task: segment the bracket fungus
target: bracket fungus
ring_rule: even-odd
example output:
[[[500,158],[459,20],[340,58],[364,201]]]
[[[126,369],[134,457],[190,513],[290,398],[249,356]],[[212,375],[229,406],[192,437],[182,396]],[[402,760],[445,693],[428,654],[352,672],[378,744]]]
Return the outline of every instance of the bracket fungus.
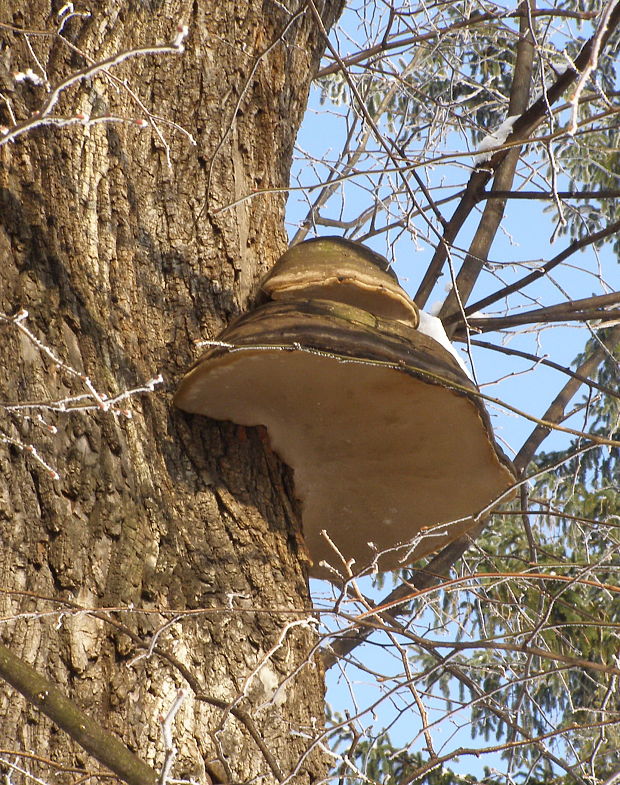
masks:
[[[417,328],[419,321],[417,308],[399,284],[385,257],[360,244],[338,237],[312,239],[291,247],[278,261],[261,282],[260,289],[271,300],[325,299],[352,305],[387,319],[398,320]]]
[[[346,560],[354,559],[354,572],[373,562],[377,570],[400,568],[445,546],[474,525],[474,516],[514,484],[514,468],[494,440],[489,418],[477,389],[448,350],[432,338],[417,330],[417,308],[397,282],[372,259],[373,252],[353,242],[324,238],[290,248],[261,285],[272,299],[238,318],[218,336],[218,344],[207,350],[184,377],[174,399],[178,408],[247,426],[265,425],[273,448],[294,471],[295,491],[301,502],[303,533],[312,563],[310,575],[333,580],[338,574],[321,563],[327,562],[342,573],[342,564],[323,530]],[[338,262],[345,249],[345,263]]]

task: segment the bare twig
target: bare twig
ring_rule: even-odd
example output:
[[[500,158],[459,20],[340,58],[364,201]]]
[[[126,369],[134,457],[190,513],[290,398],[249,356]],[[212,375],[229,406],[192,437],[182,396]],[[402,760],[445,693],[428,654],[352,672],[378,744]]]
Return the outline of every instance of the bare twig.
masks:
[[[593,389],[597,389],[612,397],[618,396],[618,390],[602,384],[567,367],[553,361],[546,357],[542,357],[511,347],[488,343],[471,338],[470,343],[473,345],[499,352],[510,356],[514,356],[529,360],[537,364],[541,364],[554,369],[570,377],[578,380],[582,383]]]
[[[186,26],[178,27],[177,35],[171,44],[142,47],[123,51],[73,72],[51,89],[46,100],[37,112],[10,127],[5,127],[0,134],[0,145],[13,141],[21,135],[38,127],[46,125],[60,125],[60,119],[54,117],[50,114],[64,91],[71,86],[81,81],[87,80],[100,73],[121,64],[132,58],[141,56],[163,54],[179,54],[184,52],[183,41],[188,32]],[[65,118],[63,122],[88,122],[91,118],[76,114],[75,118]],[[106,118],[92,118],[102,120]]]
[[[176,716],[186,696],[185,690],[179,689],[176,696],[165,717],[160,717],[160,722],[164,744],[165,758],[160,774],[158,785],[165,785],[169,780],[173,764],[178,752],[174,740],[172,727]]]
[[[570,243],[565,249],[550,260],[519,280],[468,306],[465,310],[465,317],[479,311],[517,291],[521,291],[527,286],[544,276],[579,250],[583,248],[601,241],[617,233],[620,229],[620,219],[597,232],[591,233]],[[448,323],[453,323],[459,319],[459,314],[447,318]]]

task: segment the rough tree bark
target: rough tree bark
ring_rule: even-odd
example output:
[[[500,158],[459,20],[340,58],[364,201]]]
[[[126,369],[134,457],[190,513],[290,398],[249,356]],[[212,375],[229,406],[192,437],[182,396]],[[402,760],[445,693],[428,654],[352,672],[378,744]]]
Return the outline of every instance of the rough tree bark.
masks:
[[[113,70],[152,111],[185,127],[196,137],[197,147],[165,123],[158,124],[170,148],[171,170],[164,143],[152,129],[126,123],[41,127],[0,148],[0,310],[10,314],[26,307],[29,327],[64,359],[110,395],[163,373],[164,387],[131,402],[132,420],[103,413],[49,416],[59,432],[44,438],[31,420],[11,415],[5,426],[10,436],[27,444],[41,438],[62,476],[57,482],[21,451],[0,444],[0,569],[3,643],[53,681],[150,764],[159,768],[164,757],[157,717],[168,710],[179,687],[189,687],[180,670],[156,652],[134,659],[169,617],[157,611],[207,609],[213,611],[181,618],[160,633],[156,644],[187,667],[205,694],[190,693],[178,713],[173,738],[180,749],[173,775],[207,781],[207,776],[238,782],[292,772],[308,743],[298,732],[321,723],[323,692],[321,668],[306,663],[315,638],[306,625],[292,627],[264,670],[245,682],[296,615],[268,611],[308,607],[303,551],[287,473],[256,432],[185,415],[171,408],[170,398],[180,375],[197,354],[195,340],[213,336],[245,306],[256,282],[286,247],[282,194],[261,195],[229,210],[219,209],[254,190],[287,185],[293,144],[324,42],[311,12],[298,0],[110,2],[91,4],[91,16],[69,18],[62,35],[94,61],[137,46],[172,41],[179,22],[190,26],[184,55],[134,57]],[[55,36],[26,36],[5,26],[54,31],[61,2],[0,0],[2,91],[19,117],[26,117],[46,100],[45,86],[14,80],[12,73],[34,66],[30,44],[53,85],[90,61]],[[0,402],[55,400],[82,390],[79,381],[57,367],[9,324],[0,325]],[[0,686],[1,747],[30,751],[64,765],[97,770],[97,764],[6,684]],[[71,88],[53,113],[145,117],[129,92],[102,73]],[[237,708],[252,713],[273,760],[267,761],[244,722],[223,707],[239,698]],[[147,609],[106,614],[130,629],[125,632],[93,614],[72,614],[65,601],[92,608]],[[326,761],[314,754],[303,761],[297,776],[300,783],[322,777]],[[276,682],[295,671],[284,698],[262,708]],[[340,0],[316,3],[327,27],[340,10]],[[53,779],[48,764],[22,761],[36,776]],[[26,614],[62,610],[67,614],[35,617]],[[76,774],[57,774],[58,782],[75,780]],[[1,123],[10,123],[5,101]]]

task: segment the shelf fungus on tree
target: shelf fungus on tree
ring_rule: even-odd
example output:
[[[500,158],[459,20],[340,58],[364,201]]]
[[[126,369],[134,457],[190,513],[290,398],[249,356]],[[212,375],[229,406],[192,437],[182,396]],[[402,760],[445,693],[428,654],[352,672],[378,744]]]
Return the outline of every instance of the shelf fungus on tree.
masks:
[[[400,568],[445,546],[474,525],[474,516],[514,484],[514,469],[493,438],[489,418],[475,386],[450,353],[434,339],[418,331],[417,308],[393,278],[378,266],[382,257],[357,244],[332,237],[303,243],[289,250],[262,283],[262,290],[274,298],[236,319],[185,375],[174,399],[178,408],[247,426],[265,425],[273,448],[294,471],[295,491],[301,502],[304,537],[312,561],[311,576],[335,579],[336,573],[321,564],[326,561],[342,574],[342,562],[321,530],[326,532],[345,559],[354,559],[354,572],[372,563],[381,571]],[[338,262],[345,250],[346,264]]]

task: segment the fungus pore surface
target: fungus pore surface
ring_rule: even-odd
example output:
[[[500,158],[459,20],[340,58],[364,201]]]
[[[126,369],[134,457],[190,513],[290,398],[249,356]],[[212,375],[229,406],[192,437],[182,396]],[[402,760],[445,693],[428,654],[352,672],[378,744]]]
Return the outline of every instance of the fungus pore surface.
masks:
[[[321,563],[326,562],[345,575],[342,560],[323,533],[323,529],[346,561],[353,559],[354,573],[373,562],[378,570],[397,569],[439,549],[475,525],[472,517],[508,489],[514,481],[513,467],[493,439],[488,416],[474,386],[449,352],[433,339],[398,321],[386,320],[350,305],[321,299],[273,301],[241,317],[218,338],[229,345],[209,349],[183,379],[174,402],[184,410],[248,426],[265,425],[273,448],[294,470],[295,492],[301,501],[304,536],[312,563],[311,576],[334,579],[335,574]]]

